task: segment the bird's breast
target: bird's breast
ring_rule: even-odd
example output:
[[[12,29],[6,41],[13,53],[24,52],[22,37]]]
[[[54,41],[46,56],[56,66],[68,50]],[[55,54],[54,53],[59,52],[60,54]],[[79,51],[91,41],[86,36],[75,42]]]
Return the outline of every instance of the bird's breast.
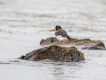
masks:
[[[59,41],[66,40],[68,38],[61,36],[63,35],[57,35],[56,37]]]

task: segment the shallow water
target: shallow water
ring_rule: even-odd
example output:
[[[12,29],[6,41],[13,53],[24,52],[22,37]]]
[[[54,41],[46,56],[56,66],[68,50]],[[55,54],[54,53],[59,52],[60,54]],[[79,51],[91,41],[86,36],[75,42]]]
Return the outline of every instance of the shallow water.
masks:
[[[85,38],[89,38],[93,40],[99,40],[103,41],[106,44],[106,1],[104,0],[38,0],[0,0],[0,79],[3,80],[25,80],[70,80],[106,80],[106,51],[104,50],[81,50],[79,47],[78,49],[84,53],[85,57],[85,61],[77,62],[71,62],[73,63],[67,62],[55,62],[37,61],[39,62],[33,61],[27,61],[16,59],[19,57],[35,49],[37,49],[43,47],[39,45],[40,40],[51,36],[55,36],[54,33],[55,32],[51,33],[48,31],[56,25],[61,25],[68,33],[71,37],[81,39]]]

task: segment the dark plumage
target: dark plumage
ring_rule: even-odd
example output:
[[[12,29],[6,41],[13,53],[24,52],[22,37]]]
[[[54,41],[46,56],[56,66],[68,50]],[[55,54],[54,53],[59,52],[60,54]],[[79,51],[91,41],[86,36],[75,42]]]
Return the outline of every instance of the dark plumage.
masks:
[[[61,34],[61,37],[67,38],[68,40],[72,40],[71,39],[68,35],[66,31],[61,28],[60,26],[56,26],[56,30],[55,34],[56,36],[60,36]]]

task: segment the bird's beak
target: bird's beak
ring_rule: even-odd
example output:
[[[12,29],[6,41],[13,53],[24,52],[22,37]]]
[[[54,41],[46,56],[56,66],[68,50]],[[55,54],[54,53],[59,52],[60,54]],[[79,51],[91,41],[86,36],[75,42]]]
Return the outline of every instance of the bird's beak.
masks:
[[[56,28],[52,28],[54,29],[48,30],[51,32],[56,30]]]

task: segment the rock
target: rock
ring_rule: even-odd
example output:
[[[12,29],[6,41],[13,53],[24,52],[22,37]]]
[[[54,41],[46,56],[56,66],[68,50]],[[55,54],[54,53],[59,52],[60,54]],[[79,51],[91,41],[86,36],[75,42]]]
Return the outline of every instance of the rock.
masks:
[[[46,60],[55,61],[64,61],[62,62],[67,61],[71,61],[69,62],[84,60],[84,54],[80,51],[76,50],[78,49],[74,47],[61,47],[56,45],[52,45],[52,46],[41,48],[33,51],[29,53],[24,56],[20,57],[19,59],[29,60],[34,61]]]
[[[84,49],[95,50],[102,50],[106,49],[104,43],[102,41],[98,41],[87,39],[78,39],[72,38],[72,40],[68,41],[70,40],[65,40],[61,42],[64,44],[70,46],[72,45],[77,46],[81,46],[83,50]],[[43,38],[40,43],[42,45],[59,45],[59,41],[56,39],[58,38],[52,37],[48,38],[44,40]]]
[[[23,55],[18,59],[24,59],[26,57]]]
[[[106,50],[104,43],[100,41],[99,41],[97,42],[95,43],[97,44],[91,44],[93,45],[83,47],[82,49],[95,50]]]
[[[106,50],[106,48],[101,47],[97,46],[92,46],[88,49],[91,50]]]

